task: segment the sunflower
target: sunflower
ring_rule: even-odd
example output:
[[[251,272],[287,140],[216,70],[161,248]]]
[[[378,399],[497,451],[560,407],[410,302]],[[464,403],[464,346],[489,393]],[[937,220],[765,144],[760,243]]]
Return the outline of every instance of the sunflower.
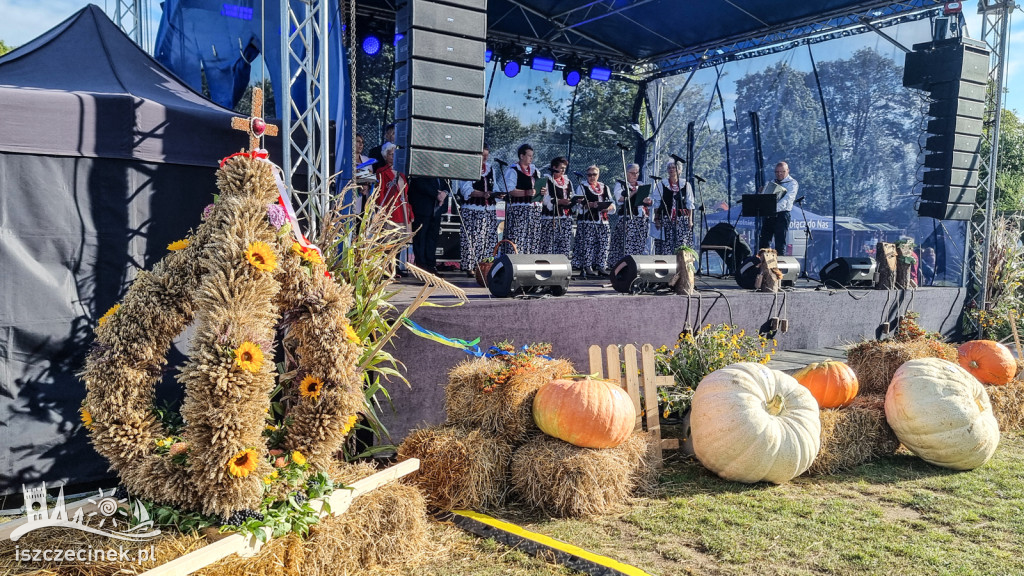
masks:
[[[358,419],[358,415],[354,414],[349,416],[346,423],[342,428],[342,434],[347,435],[351,430],[357,421]]]
[[[356,344],[360,344],[361,340],[351,324],[346,324],[344,329],[346,337],[352,342]]]
[[[260,270],[267,271],[273,271],[276,266],[276,257],[272,249],[267,243],[261,241],[257,241],[250,244],[245,253],[246,258],[250,264]]]
[[[301,255],[301,254],[303,250],[301,245],[296,241],[291,244],[290,249],[291,252],[296,254]]]
[[[258,458],[255,449],[246,449],[239,452],[230,459],[228,463],[228,467],[229,473],[233,476],[243,478],[247,476],[257,468],[258,464]]]
[[[188,247],[191,241],[187,239],[181,239],[168,244],[167,249],[170,251],[176,251],[184,249]]]
[[[80,409],[81,420],[83,424],[87,429],[91,429],[94,422],[91,413],[85,407]]]
[[[324,263],[323,259],[321,255],[317,250],[312,249],[308,249],[301,252],[301,257],[303,261],[313,264],[322,264]]]
[[[318,399],[323,387],[323,380],[317,377],[308,374],[300,383],[300,394],[304,397],[311,398],[315,400]]]
[[[291,458],[294,463],[299,466],[304,466],[307,462],[307,460],[303,454],[296,450],[291,453]]]
[[[119,310],[120,304],[115,304],[98,319],[98,325],[101,326],[111,317]]]
[[[248,341],[244,341],[238,348],[234,350],[235,358],[235,363],[239,368],[253,372],[259,372],[262,367],[264,358],[261,350],[258,345]]]

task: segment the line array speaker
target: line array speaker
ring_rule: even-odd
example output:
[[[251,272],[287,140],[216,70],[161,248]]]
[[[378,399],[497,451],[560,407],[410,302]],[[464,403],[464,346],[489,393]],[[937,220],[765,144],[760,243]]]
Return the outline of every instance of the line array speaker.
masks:
[[[977,178],[990,58],[989,50],[983,42],[955,37],[917,45],[906,57],[903,80],[904,86],[927,91],[931,99],[928,113],[933,119],[928,122],[924,164],[929,170],[925,172],[921,200],[918,206],[918,215],[948,219],[962,219],[963,215],[972,213],[976,195]]]
[[[473,180],[479,177],[481,153],[484,142],[484,58],[487,27],[486,0],[446,0],[442,2],[423,0],[408,0],[399,6],[396,16],[396,31],[402,35],[396,47],[396,143],[401,153],[396,156],[396,166],[408,175]]]

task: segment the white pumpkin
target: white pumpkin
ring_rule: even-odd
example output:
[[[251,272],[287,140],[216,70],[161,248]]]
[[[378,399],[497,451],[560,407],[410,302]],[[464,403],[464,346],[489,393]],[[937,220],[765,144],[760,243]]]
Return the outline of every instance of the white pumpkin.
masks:
[[[692,402],[690,421],[692,442],[697,457],[703,465],[725,479],[748,483],[763,481],[783,483],[801,474],[809,468],[819,451],[821,430],[818,403],[808,389],[800,385],[793,377],[760,364],[747,362],[729,365],[706,376],[697,387]]]
[[[998,425],[985,389],[974,376],[957,364],[937,358],[923,358],[905,362],[894,374],[885,398],[885,412],[887,421],[902,444],[925,461],[940,466],[958,470],[969,470],[979,467],[989,460],[996,450],[1000,436]]]

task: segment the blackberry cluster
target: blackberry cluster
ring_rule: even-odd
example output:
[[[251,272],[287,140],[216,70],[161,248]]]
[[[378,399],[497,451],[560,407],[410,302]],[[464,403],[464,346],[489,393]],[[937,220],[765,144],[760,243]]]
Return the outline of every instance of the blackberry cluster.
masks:
[[[296,491],[290,495],[298,505],[302,506],[301,505],[308,501],[308,497],[306,493],[301,491]]]
[[[261,521],[265,518],[260,512],[252,510],[243,510],[239,511],[236,511],[223,521],[227,525],[239,526],[249,519],[255,519]]]
[[[126,488],[122,485],[118,485],[114,490],[112,494],[112,497],[117,500],[126,499],[128,498],[129,494]]]

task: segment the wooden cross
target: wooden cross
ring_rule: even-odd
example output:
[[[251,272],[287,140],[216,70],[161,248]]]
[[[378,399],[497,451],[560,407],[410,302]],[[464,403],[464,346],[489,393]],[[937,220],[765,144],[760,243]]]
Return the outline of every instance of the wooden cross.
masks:
[[[251,100],[251,116],[248,118],[234,117],[231,123],[233,129],[249,132],[250,148],[250,152],[259,148],[260,138],[265,135],[274,136],[278,136],[278,126],[266,123],[262,117],[263,111],[263,93],[262,89],[258,87],[254,87],[252,91]]]

